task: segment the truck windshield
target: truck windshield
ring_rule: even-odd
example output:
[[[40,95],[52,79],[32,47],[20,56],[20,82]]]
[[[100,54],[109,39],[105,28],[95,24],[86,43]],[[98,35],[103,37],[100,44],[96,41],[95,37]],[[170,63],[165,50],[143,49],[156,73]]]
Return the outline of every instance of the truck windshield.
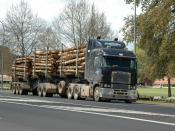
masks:
[[[125,48],[125,44],[121,42],[117,41],[95,41],[94,44],[94,48],[113,48],[120,49]]]
[[[135,59],[126,58],[114,57],[104,57],[103,63],[104,67],[119,67],[123,68],[136,69],[136,63]]]

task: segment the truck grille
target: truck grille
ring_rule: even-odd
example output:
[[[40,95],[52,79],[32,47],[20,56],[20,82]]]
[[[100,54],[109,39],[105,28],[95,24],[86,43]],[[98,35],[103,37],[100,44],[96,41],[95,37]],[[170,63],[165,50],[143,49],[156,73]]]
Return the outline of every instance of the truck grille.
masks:
[[[113,71],[111,75],[111,87],[114,89],[129,89],[130,85],[131,75],[131,73],[119,71]]]

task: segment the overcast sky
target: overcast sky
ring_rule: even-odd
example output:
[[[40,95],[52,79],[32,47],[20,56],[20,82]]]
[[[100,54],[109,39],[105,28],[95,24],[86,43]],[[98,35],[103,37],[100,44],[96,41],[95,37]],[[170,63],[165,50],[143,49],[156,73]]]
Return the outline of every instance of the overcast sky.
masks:
[[[119,32],[122,27],[124,23],[123,19],[128,15],[133,14],[134,14],[134,12],[131,8],[131,5],[129,5],[125,4],[124,0],[88,0],[90,4],[94,2],[97,9],[104,12],[107,17],[107,21],[111,24],[112,29],[116,32]],[[29,2],[33,12],[38,14],[38,16],[46,20],[47,21],[51,22],[54,18],[56,16],[63,10],[65,3],[69,0],[25,0]],[[20,2],[20,0],[0,0],[0,18],[1,20],[5,17],[6,13],[6,11],[10,8],[12,4],[15,4]]]

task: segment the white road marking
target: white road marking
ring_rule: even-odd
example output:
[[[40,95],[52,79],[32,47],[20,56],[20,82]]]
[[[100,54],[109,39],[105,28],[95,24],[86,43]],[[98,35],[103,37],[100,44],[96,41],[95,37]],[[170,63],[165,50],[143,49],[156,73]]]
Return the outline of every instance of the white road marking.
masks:
[[[65,109],[69,109],[67,110],[71,109],[79,111],[86,111],[99,112],[112,113],[116,113],[131,114],[145,115],[154,116],[158,116],[171,117],[175,118],[175,115],[166,114],[154,113],[149,112],[135,111],[131,110],[119,109],[112,109],[108,108],[110,109],[95,108],[80,107],[64,106],[56,106],[46,105],[44,106],[48,106],[52,108],[57,108],[61,109],[59,108]]]
[[[50,107],[56,108],[69,109],[67,110],[71,109],[81,111],[85,111],[100,112],[111,113],[109,112],[116,113],[131,114],[145,115],[154,116],[152,115],[157,116],[162,116],[171,117],[175,118],[175,115],[169,114],[151,113],[153,112],[136,111],[132,110],[119,109],[115,108],[107,108],[90,106],[86,107],[88,106],[80,107],[64,106],[55,106],[47,105]],[[4,101],[19,102],[26,102],[39,103],[43,102],[42,103],[63,104],[67,105],[67,103],[61,102],[47,101],[43,100],[31,99],[14,99],[0,98],[0,101]],[[79,106],[79,104],[74,104],[72,105],[76,106],[74,105]]]
[[[144,122],[155,123],[155,124],[168,125],[175,126],[175,123],[171,123],[159,121],[156,121],[147,119],[143,119],[132,117],[123,116],[117,115],[108,114],[95,112],[88,111],[84,111],[73,109],[64,108],[57,106],[59,107],[55,107],[47,105],[35,105],[24,103],[13,102],[5,101],[1,101],[1,102],[14,104],[23,105],[35,107],[37,107],[51,109],[55,109],[59,110],[70,111],[82,113],[91,114],[105,116],[117,118],[119,118],[138,121]]]
[[[85,106],[90,107],[99,108],[104,107],[102,108],[107,108],[109,107],[101,106],[96,106],[85,104],[80,104],[76,103],[76,104],[75,103],[67,102],[62,102],[52,101],[48,100],[50,101],[46,100],[41,100],[41,102],[44,101],[42,102],[46,102],[46,101],[50,103],[60,103],[67,104],[76,105]],[[4,98],[5,97],[12,98],[16,98],[19,99],[17,98],[22,99],[29,99],[30,101],[31,98],[18,97],[14,96],[0,96],[0,97]],[[117,103],[117,106],[123,107],[121,106],[125,107],[129,105],[125,105],[123,104]],[[109,104],[115,104],[113,103],[106,103]],[[37,98],[36,100],[38,100]],[[87,100],[87,102],[88,102],[88,101]]]
[[[33,100],[37,100],[36,101],[38,100],[38,102],[44,102],[48,103],[46,102],[51,103],[61,103],[69,105],[70,103],[70,105],[74,105],[79,106],[77,105],[82,106],[86,107],[85,106],[89,107],[100,108],[104,107],[102,108],[107,108],[109,107],[100,106],[96,106],[85,104],[77,104],[79,103],[74,104],[76,103],[64,102],[51,101],[49,100],[50,101],[46,100],[32,99]],[[27,100],[31,100],[31,99],[31,98],[17,97],[8,96],[8,98],[10,98],[14,99],[14,98]],[[5,99],[7,98],[1,97]],[[117,105],[119,105],[118,103]]]
[[[47,103],[51,103],[51,101],[47,101],[34,99],[26,99],[28,98],[24,99],[14,99],[4,98],[0,98],[0,101],[11,101],[24,102],[40,102]],[[58,102],[56,103],[60,103],[62,102]]]

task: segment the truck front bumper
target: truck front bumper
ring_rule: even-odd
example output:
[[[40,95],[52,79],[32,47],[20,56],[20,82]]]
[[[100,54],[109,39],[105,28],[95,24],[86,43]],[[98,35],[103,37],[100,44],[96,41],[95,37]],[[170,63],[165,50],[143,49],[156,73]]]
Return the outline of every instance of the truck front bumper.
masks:
[[[137,99],[137,91],[135,90],[116,90],[109,88],[100,88],[100,97],[103,98],[112,99],[125,100],[129,100],[136,101]]]

